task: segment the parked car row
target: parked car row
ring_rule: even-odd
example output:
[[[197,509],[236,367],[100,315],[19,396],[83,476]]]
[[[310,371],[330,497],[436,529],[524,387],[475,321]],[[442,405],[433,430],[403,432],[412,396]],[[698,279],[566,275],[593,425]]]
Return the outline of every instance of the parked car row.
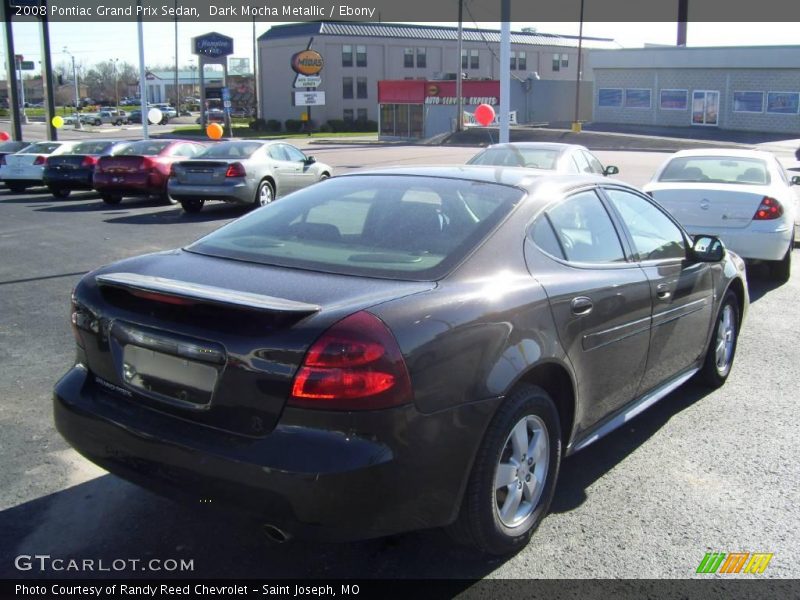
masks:
[[[277,198],[331,176],[332,168],[309,157],[295,147],[283,142],[249,141],[227,141],[211,144],[179,139],[151,139],[147,140],[95,140],[80,142],[9,143],[8,150],[15,150],[3,156],[4,146],[0,146],[0,179],[13,192],[20,193],[31,187],[45,185],[55,197],[66,198],[75,190],[96,190],[106,204],[118,204],[126,197],[147,197],[159,199],[166,204],[180,203],[186,212],[199,212],[207,201],[219,201],[256,207],[265,205]]]

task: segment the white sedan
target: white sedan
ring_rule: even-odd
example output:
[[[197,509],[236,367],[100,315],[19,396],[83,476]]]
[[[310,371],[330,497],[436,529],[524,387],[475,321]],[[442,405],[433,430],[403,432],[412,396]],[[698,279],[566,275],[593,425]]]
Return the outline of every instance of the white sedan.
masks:
[[[798,217],[797,198],[791,186],[800,185],[800,176],[789,177],[775,156],[763,151],[714,149],[683,151],[674,154],[658,169],[653,178],[643,189],[675,216],[691,234],[707,234],[719,237],[728,248],[748,260],[767,261],[770,265],[772,277],[779,281],[787,281],[790,275],[792,250]]]
[[[45,141],[32,144],[21,151],[13,154],[9,154],[0,159],[0,178],[11,191],[17,193],[24,192],[27,187],[43,186],[43,176],[46,159],[50,156],[64,153],[70,150],[80,142],[74,141]]]

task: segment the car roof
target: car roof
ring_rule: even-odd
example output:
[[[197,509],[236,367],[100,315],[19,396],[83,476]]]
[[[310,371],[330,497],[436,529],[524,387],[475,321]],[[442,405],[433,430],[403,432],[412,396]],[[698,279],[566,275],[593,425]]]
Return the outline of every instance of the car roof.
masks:
[[[343,174],[338,177],[354,177],[368,175],[390,175],[432,177],[502,184],[532,191],[544,184],[562,189],[566,189],[594,183],[612,183],[620,185],[628,185],[602,176],[587,174],[566,174],[556,173],[551,170],[541,170],[522,167],[511,167],[487,165],[442,165],[440,166],[405,166],[378,168]]]
[[[684,157],[728,157],[751,158],[766,159],[775,155],[768,152],[759,150],[721,148],[710,148],[708,149],[682,150],[675,153],[669,158]]]
[[[551,142],[509,142],[489,145],[486,149],[493,148],[503,148],[508,147],[524,149],[537,149],[567,151],[565,150],[575,149],[588,150],[585,146],[574,144]]]

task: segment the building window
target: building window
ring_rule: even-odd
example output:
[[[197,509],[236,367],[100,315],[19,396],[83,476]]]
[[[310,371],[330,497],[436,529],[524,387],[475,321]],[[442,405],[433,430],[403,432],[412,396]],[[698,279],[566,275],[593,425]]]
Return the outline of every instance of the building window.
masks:
[[[362,45],[358,45],[356,48],[356,67],[367,67],[367,55],[366,46]]]
[[[598,106],[601,107],[611,108],[612,107],[617,108],[622,106],[623,90],[620,88],[598,88]]]
[[[344,77],[342,80],[342,97],[345,99],[351,99],[354,97],[353,92],[353,77]]]
[[[404,68],[414,68],[414,48],[404,48]]]
[[[517,53],[517,68],[522,71],[527,70],[527,61],[526,52],[521,51]]]
[[[470,52],[470,69],[479,69],[479,51],[476,49],[472,49]]]
[[[343,112],[343,119],[346,121],[350,121],[351,123],[354,119],[354,113],[353,109],[344,109]]]
[[[561,63],[559,54],[553,54],[552,67],[552,71],[557,72],[555,71],[560,71],[560,67]]]
[[[461,54],[461,66],[462,70],[467,69],[469,64],[468,61],[468,53],[466,49],[462,49]]]
[[[358,77],[356,80],[356,97],[360,99],[364,99],[368,97],[367,84],[367,77]]]
[[[416,48],[416,68],[426,68],[426,48]]]
[[[568,54],[561,54],[561,67],[564,68],[568,68],[569,64],[569,58]]]
[[[626,88],[624,96],[624,105],[626,108],[649,109],[651,108],[651,89],[639,88]]]
[[[517,54],[515,51],[511,51],[510,54],[510,69],[513,70],[517,70]]]
[[[767,95],[766,112],[773,114],[797,114],[800,110],[800,94],[793,92],[777,92],[769,91]]]
[[[361,108],[357,109],[357,120],[360,121],[366,121],[368,118],[367,109],[365,108]]]
[[[688,90],[680,89],[662,89],[660,92],[659,106],[661,110],[687,110],[688,106]]]
[[[351,45],[342,45],[342,67],[353,67],[353,50]]]

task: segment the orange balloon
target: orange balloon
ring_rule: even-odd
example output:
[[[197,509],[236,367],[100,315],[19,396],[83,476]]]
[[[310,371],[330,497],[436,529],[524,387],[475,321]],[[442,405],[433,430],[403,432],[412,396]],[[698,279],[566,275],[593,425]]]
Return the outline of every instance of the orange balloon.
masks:
[[[206,132],[209,138],[216,140],[221,139],[224,133],[223,127],[217,123],[211,123],[206,127]]]

